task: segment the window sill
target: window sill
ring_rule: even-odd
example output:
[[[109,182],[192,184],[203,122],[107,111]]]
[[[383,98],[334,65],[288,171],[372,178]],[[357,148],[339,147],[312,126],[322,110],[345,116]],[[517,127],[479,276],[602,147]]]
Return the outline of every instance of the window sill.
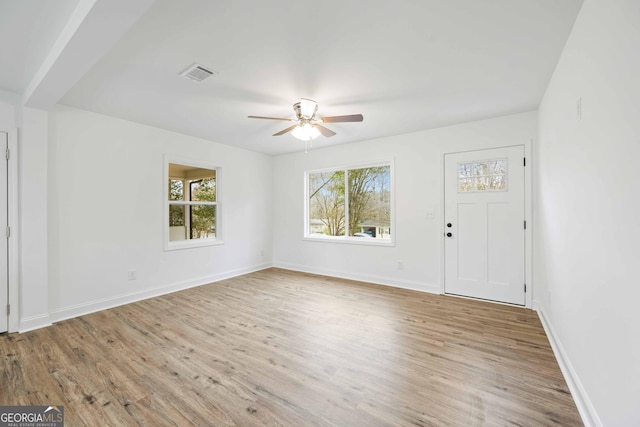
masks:
[[[178,241],[166,243],[164,250],[167,251],[187,249],[211,246],[223,245],[224,241],[216,239],[197,239],[199,240],[182,241]]]
[[[307,241],[327,243],[350,244],[356,245],[377,246],[395,247],[395,243],[393,239],[377,239],[373,238],[351,237],[333,237],[305,236],[302,241]]]

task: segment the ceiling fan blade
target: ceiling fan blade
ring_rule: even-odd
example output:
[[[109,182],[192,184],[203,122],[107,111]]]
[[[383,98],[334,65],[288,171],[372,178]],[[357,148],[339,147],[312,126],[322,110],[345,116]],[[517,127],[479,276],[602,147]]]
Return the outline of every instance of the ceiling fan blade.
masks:
[[[362,122],[363,120],[363,115],[361,114],[355,114],[351,115],[347,115],[327,117],[323,117],[321,118],[322,122],[326,123],[345,122]]]
[[[323,136],[327,137],[331,137],[335,135],[336,135],[336,133],[325,127],[318,124],[315,125],[315,126],[320,132]]]
[[[274,134],[273,136],[280,136],[285,134],[289,132],[294,129],[297,125],[297,124],[294,125],[289,127],[279,132]]]
[[[268,117],[260,116],[248,116],[248,118],[264,119],[275,120],[293,121],[294,121],[293,119],[281,118]]]

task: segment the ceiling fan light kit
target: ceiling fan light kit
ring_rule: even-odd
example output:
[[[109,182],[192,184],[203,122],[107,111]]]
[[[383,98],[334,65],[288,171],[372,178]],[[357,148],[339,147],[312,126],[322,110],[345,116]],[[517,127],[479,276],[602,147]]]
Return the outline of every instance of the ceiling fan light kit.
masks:
[[[302,140],[308,140],[317,138],[320,134],[320,131],[313,125],[306,123],[302,125],[298,125],[292,130],[291,134],[296,138]]]
[[[296,114],[297,119],[291,119],[257,116],[247,116],[250,118],[290,121],[295,124],[273,135],[274,136],[280,136],[290,132],[296,138],[308,142],[316,138],[321,134],[326,137],[333,137],[336,133],[321,124],[325,123],[352,122],[362,122],[363,118],[362,114],[349,115],[326,117],[316,117],[318,106],[317,102],[309,99],[301,98],[300,101],[294,104],[293,108]]]

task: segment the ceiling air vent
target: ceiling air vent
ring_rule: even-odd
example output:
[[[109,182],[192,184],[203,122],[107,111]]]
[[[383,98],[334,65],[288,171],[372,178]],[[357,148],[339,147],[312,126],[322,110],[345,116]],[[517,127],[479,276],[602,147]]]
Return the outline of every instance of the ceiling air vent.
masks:
[[[190,66],[180,74],[182,76],[199,83],[212,75],[216,74],[216,72],[196,63]]]

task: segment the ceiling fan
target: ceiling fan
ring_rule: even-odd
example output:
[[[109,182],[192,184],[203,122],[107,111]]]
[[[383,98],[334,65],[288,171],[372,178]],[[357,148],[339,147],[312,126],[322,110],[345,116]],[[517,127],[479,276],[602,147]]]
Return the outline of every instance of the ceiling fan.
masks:
[[[296,138],[307,141],[317,138],[321,134],[326,137],[333,137],[336,133],[322,125],[325,123],[350,122],[363,122],[363,114],[359,114],[324,117],[317,117],[318,103],[309,99],[301,98],[299,102],[295,103],[293,107],[297,117],[296,119],[279,118],[259,116],[247,116],[251,118],[288,121],[295,124],[274,134],[273,136],[280,136],[290,132]]]

